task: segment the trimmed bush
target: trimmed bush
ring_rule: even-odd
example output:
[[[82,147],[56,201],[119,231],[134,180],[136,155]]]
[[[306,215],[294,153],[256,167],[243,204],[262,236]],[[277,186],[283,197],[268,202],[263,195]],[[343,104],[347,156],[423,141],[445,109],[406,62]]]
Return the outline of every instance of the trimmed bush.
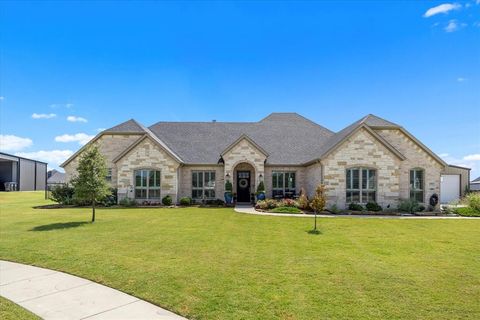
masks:
[[[361,205],[356,203],[350,203],[348,209],[352,211],[363,211],[364,209],[365,208]]]
[[[369,211],[373,211],[375,212],[382,211],[383,208],[378,204],[375,202],[368,202],[366,205],[366,209]]]
[[[458,207],[453,210],[453,212],[459,215],[463,216],[476,217],[480,217],[480,210],[475,209],[470,207]]]
[[[126,207],[133,207],[137,206],[137,202],[133,199],[127,198],[123,198],[123,199],[119,201],[119,205]]]
[[[162,198],[162,204],[166,206],[171,206],[173,201],[170,195],[166,195],[166,196]]]
[[[275,208],[269,211],[269,212],[276,213],[292,213],[297,214],[302,213],[301,210],[295,207],[285,206],[281,206],[276,208]]]
[[[62,186],[57,186],[52,189],[51,194],[51,199],[56,202],[64,205],[68,205],[73,204],[74,188],[66,185],[60,185]]]
[[[415,200],[411,199],[401,199],[398,206],[398,210],[404,212],[412,213],[419,212],[421,208],[420,204]],[[426,208],[422,206],[424,210]]]
[[[277,206],[284,207],[296,207],[299,205],[292,199],[283,199],[279,205]]]
[[[208,200],[205,200],[204,204],[207,205],[222,206],[226,203],[223,200],[219,199],[212,199]]]
[[[330,212],[334,214],[337,214],[341,212],[341,210],[336,206],[338,205],[334,204],[328,209],[326,209]]]
[[[257,194],[262,193],[264,193],[265,192],[265,188],[264,183],[263,181],[260,181],[257,188]]]
[[[179,204],[183,206],[187,206],[191,205],[192,201],[192,199],[188,197],[182,197],[179,202],[181,203]]]

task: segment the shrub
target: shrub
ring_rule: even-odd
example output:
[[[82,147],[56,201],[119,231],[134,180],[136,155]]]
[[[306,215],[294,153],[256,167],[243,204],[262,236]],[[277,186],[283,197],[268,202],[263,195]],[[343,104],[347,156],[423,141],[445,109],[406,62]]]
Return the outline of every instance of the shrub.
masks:
[[[336,206],[338,205],[334,204],[327,210],[330,212],[334,214],[337,214],[341,212],[341,210]]]
[[[277,206],[282,207],[297,207],[298,204],[292,199],[283,199],[279,205]]]
[[[231,182],[228,179],[225,183],[225,191],[227,192],[231,192],[233,190],[233,186]]]
[[[170,195],[166,195],[166,196],[162,198],[162,204],[166,206],[168,206],[172,205],[173,200],[172,199]]]
[[[208,199],[210,200],[205,200],[204,204],[205,203],[207,205],[223,206],[226,203],[223,200],[219,199]]]
[[[51,199],[56,202],[65,205],[73,204],[73,202],[74,188],[66,185],[60,185],[62,186],[57,186],[52,189],[51,194]]]
[[[106,196],[101,202],[105,207],[109,207],[117,204],[118,198],[118,190],[115,188],[110,188],[110,195]]]
[[[350,203],[348,209],[352,211],[363,211],[364,209],[365,208],[361,205],[356,203]]]
[[[133,199],[128,198],[124,198],[119,201],[119,205],[126,207],[135,207],[137,204],[135,200]]]
[[[310,205],[311,208],[316,212],[320,212],[324,210],[326,203],[325,187],[323,184],[319,184],[316,189],[315,194]]]
[[[453,212],[459,215],[464,216],[476,217],[480,217],[480,210],[475,209],[471,207],[458,207],[453,210]]]
[[[187,206],[191,205],[192,201],[193,200],[189,197],[182,197],[179,202],[181,203],[179,204],[183,206]]]
[[[257,194],[262,193],[266,192],[265,191],[265,188],[264,183],[265,182],[261,181],[260,182],[258,185],[257,190]]]
[[[417,200],[409,199],[401,199],[398,206],[398,210],[403,212],[414,213],[420,211],[421,207],[423,207],[424,210],[426,208],[422,206],[416,201]]]
[[[256,207],[257,209],[266,210],[270,210],[275,208],[278,206],[278,202],[273,199],[267,199],[265,200],[261,200],[257,202]]]
[[[470,193],[466,195],[464,199],[467,205],[471,208],[475,210],[480,211],[480,193]]]
[[[366,205],[366,209],[369,211],[373,211],[375,212],[382,211],[383,209],[380,205],[375,202],[368,202]]]
[[[269,212],[276,213],[292,213],[296,214],[301,213],[301,212],[302,211],[295,207],[291,207],[282,206],[275,208],[269,211]]]
[[[300,192],[300,196],[298,200],[298,208],[304,210],[308,210],[309,208],[309,203],[308,198],[306,194],[306,192],[304,188],[302,188]]]

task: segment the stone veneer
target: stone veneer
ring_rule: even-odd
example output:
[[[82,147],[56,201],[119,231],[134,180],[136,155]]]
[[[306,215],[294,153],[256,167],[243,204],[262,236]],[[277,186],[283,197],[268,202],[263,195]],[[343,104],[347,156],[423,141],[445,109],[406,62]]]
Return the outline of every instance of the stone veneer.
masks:
[[[444,166],[425,151],[414,141],[400,130],[398,129],[384,129],[375,131],[404,155],[406,159],[400,163],[400,193],[399,197],[403,199],[408,199],[409,197],[410,186],[409,175],[410,170],[414,168],[420,168],[424,170],[425,174],[425,184],[424,201],[428,205],[430,196],[435,193],[440,197],[440,178],[441,172],[445,169]]]
[[[106,159],[108,168],[112,168],[112,178],[111,185],[116,187],[117,181],[117,172],[115,164],[114,165],[113,160],[124,151],[131,145],[141,137],[141,134],[104,134],[91,144],[97,146]],[[66,182],[69,182],[76,174],[80,154],[67,164],[64,168],[66,175]]]
[[[246,163],[250,164],[254,168],[254,172],[250,173],[252,174],[251,182],[252,186],[252,190],[256,190],[255,182],[259,177],[261,175],[265,176],[265,169],[264,164],[266,157],[256,146],[251,143],[246,139],[242,139],[234,146],[223,155],[224,163],[224,175],[229,174],[235,189],[235,182],[236,177],[234,177],[235,169],[239,164]]]
[[[328,206],[335,204],[340,208],[345,208],[346,204],[346,169],[353,167],[365,167],[372,168],[377,170],[377,202],[385,208],[387,205],[396,206],[399,196],[399,191],[400,187],[399,183],[400,165],[401,160],[390,151],[365,129],[361,129],[325,158],[322,162],[324,171],[323,177],[327,190]]]
[[[296,166],[271,166],[265,165],[265,170],[264,181],[266,192],[266,197],[272,197],[272,172],[280,171],[281,172],[295,172],[295,180],[296,194],[299,195],[301,188],[305,188],[307,190],[308,186],[306,185],[305,172],[306,167]]]
[[[179,185],[179,198],[184,197],[192,197],[192,171],[215,171],[215,195],[217,199],[223,199],[224,195],[224,169],[223,165],[207,166],[191,165],[180,166],[179,171],[180,182]]]
[[[136,146],[126,154],[117,162],[118,176],[118,195],[119,199],[126,197],[134,199],[134,170],[141,169],[148,169],[159,170],[161,173],[161,198],[167,195],[171,196],[176,203],[177,199],[178,174],[177,170],[180,164],[156,143],[149,138],[145,138],[141,143]]]

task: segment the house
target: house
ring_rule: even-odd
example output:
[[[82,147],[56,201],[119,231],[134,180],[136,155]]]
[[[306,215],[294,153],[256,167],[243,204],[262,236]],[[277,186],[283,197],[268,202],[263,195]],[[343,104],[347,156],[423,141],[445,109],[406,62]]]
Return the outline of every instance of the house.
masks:
[[[480,192],[480,177],[477,178],[470,182],[470,191],[475,192]]]
[[[45,190],[47,177],[47,163],[0,152],[0,191],[26,191]]]
[[[65,173],[60,172],[56,169],[52,169],[47,172],[47,185],[49,190],[54,187],[56,186],[60,186],[66,184],[66,182]]]
[[[147,128],[133,119],[99,133],[89,144],[97,145],[108,161],[109,172],[106,178],[118,191],[119,200],[126,197],[142,202],[146,200],[157,201],[168,194],[178,201],[182,197],[191,197],[196,201],[223,198],[225,180],[231,181],[238,202],[249,202],[259,182],[264,181],[267,197],[295,197],[303,187],[310,196],[314,193],[316,185],[323,182],[327,188],[328,204],[343,208],[351,202],[365,203],[375,201],[385,207],[397,204],[399,199],[414,199],[427,205],[432,194],[440,195],[441,176],[448,166],[444,161],[400,125],[370,114],[336,133],[296,113],[273,113],[258,122],[159,122]],[[67,182],[75,175],[79,157],[85,146],[63,163]]]

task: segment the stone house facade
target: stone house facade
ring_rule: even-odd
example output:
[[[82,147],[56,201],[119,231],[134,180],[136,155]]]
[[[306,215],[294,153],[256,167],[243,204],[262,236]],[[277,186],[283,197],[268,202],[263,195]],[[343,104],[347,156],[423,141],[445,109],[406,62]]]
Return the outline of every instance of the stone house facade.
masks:
[[[316,185],[323,183],[327,188],[328,204],[343,208],[352,202],[359,203],[376,202],[384,207],[395,207],[400,199],[412,198],[427,205],[432,194],[440,195],[440,177],[448,165],[401,126],[373,115],[368,115],[340,131],[335,133],[295,113],[274,113],[258,122],[235,123],[225,122],[159,122],[147,128],[133,119],[99,133],[88,145],[97,145],[106,158],[109,169],[108,181],[118,189],[119,200],[126,197],[140,201],[160,202],[164,196],[169,195],[178,202],[181,197],[189,197],[198,202],[223,198],[225,181],[229,180],[233,185],[233,191],[238,202],[250,202],[260,181],[264,182],[267,198],[297,197],[303,188],[310,197],[314,193]],[[79,157],[84,147],[62,164],[68,181],[75,175]]]

